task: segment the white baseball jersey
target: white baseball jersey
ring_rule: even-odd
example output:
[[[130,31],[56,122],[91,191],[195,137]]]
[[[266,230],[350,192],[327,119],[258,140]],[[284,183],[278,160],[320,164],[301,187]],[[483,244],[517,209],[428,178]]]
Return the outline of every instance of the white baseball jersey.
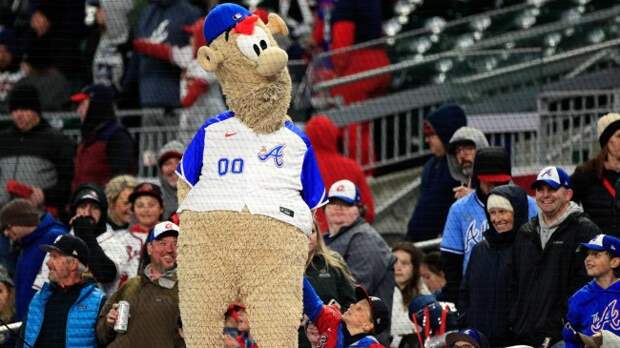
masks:
[[[203,211],[225,210],[240,211],[246,206],[251,213],[269,216],[293,225],[310,235],[312,227],[312,214],[310,210],[320,207],[327,202],[325,190],[313,149],[307,136],[290,121],[285,121],[285,126],[270,134],[258,134],[234,117],[234,113],[229,111],[207,120],[194,137],[185,152],[177,168],[177,174],[192,187],[185,200],[181,202],[178,210]]]

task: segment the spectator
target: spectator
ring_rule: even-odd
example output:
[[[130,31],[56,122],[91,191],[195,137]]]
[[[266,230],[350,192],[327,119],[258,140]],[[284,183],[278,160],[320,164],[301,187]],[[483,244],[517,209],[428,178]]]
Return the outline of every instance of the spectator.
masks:
[[[524,190],[517,186],[511,185],[503,185],[492,190],[486,203],[487,220],[491,222],[489,227],[484,233],[484,239],[474,247],[471,256],[462,284],[458,306],[460,312],[467,327],[475,328],[485,334],[492,346],[499,346],[504,347],[512,343],[509,328],[509,314],[512,301],[510,293],[512,251],[516,234],[520,227],[529,221],[527,195]]]
[[[414,242],[428,240],[438,237],[443,230],[444,225],[450,206],[454,201],[454,195],[453,188],[458,186],[459,182],[451,175],[450,163],[447,159],[447,146],[455,131],[466,124],[466,117],[464,112],[458,105],[446,105],[430,114],[424,124],[424,132],[425,140],[428,145],[433,156],[426,163],[423,169],[419,196],[413,213],[409,221],[406,239]]]
[[[131,203],[129,200],[130,195],[137,184],[137,180],[134,176],[128,175],[120,175],[111,179],[105,187],[105,192],[108,204],[108,223],[114,231],[123,230],[127,230],[131,221],[132,216]]]
[[[4,206],[0,214],[0,226],[2,226],[3,232],[15,244],[19,246],[19,252],[16,265],[16,272],[14,277],[16,294],[16,320],[22,320],[27,312],[28,306],[36,291],[33,287],[35,279],[41,269],[45,254],[38,246],[45,244],[50,244],[59,236],[67,232],[63,225],[52,217],[50,213],[42,213],[35,208],[30,201],[22,199],[15,199]]]
[[[481,332],[477,330],[473,329],[466,329],[456,332],[452,332],[446,335],[446,344],[448,348],[490,348],[489,343],[485,335]]]
[[[130,232],[133,232],[140,236],[143,241],[150,230],[158,223],[162,220],[164,210],[163,203],[163,198],[161,188],[157,185],[149,183],[139,183],[134,189],[129,198],[135,218],[136,223],[129,228]]]
[[[11,323],[15,321],[15,289],[13,281],[5,269],[0,269],[0,318],[3,324]],[[6,332],[0,335],[0,348],[14,348],[16,342],[15,335],[11,332]]]
[[[424,258],[420,266],[420,274],[425,284],[429,290],[436,298],[441,299],[443,298],[442,293],[444,288],[447,283],[441,257],[439,252],[430,252],[424,256]]]
[[[587,217],[576,203],[570,201],[572,197],[569,175],[560,167],[547,167],[541,170],[532,186],[536,191],[536,201],[538,208],[538,216],[521,227],[516,236],[513,248],[513,274],[511,295],[514,301],[510,316],[512,329],[517,343],[536,346],[546,342],[551,346],[561,339],[562,321],[566,314],[568,297],[586,283],[587,279],[583,265],[584,257],[576,252],[579,243],[586,242],[600,232],[599,228]]]
[[[182,47],[188,45],[189,35],[183,30],[184,26],[192,25],[200,16],[199,10],[183,0],[153,0],[143,9],[137,26],[135,38],[137,43],[143,42],[161,44]],[[158,107],[173,108],[180,106],[180,83],[181,71],[178,66],[148,54],[136,54],[139,76],[140,102],[143,107]],[[156,120],[147,120],[153,124],[157,124]],[[178,119],[170,124],[178,125]]]
[[[176,168],[182,157],[185,147],[181,142],[174,140],[167,143],[160,149],[158,158],[159,174],[159,180],[163,193],[164,218],[169,219],[176,211],[178,207],[177,194],[177,183],[178,177],[176,173]]]
[[[21,66],[26,76],[16,84],[19,85],[25,84],[34,86],[39,93],[40,99],[41,110],[48,111],[55,111],[62,110],[67,101],[69,100],[71,87],[69,82],[63,74],[54,66],[52,66],[52,62],[41,57],[31,56],[27,54],[23,57]]]
[[[70,185],[73,174],[73,161],[74,145],[70,139],[51,127],[49,123],[41,116],[41,109],[38,92],[32,85],[18,85],[10,92],[9,107],[14,125],[0,132],[0,188],[0,206],[6,204],[10,198],[8,190],[4,190],[9,180],[15,180],[30,186],[33,193],[28,197],[37,207],[44,205],[59,212],[63,210],[70,195]]]
[[[574,191],[573,200],[581,204],[584,210],[589,216],[604,232],[620,238],[620,213],[618,209],[620,205],[620,197],[616,196],[616,191],[620,184],[620,113],[610,113],[599,119],[597,126],[598,135],[601,151],[593,158],[577,167],[571,179]]]
[[[338,149],[338,136],[339,130],[327,116],[323,115],[318,115],[311,118],[306,125],[306,132],[313,146],[323,181],[326,187],[330,187],[335,182],[339,180],[346,179],[352,181],[360,190],[361,201],[366,208],[364,219],[371,224],[374,222],[374,202],[371,190],[368,185],[363,171],[359,164],[353,160],[339,154]],[[321,233],[327,231],[327,224],[323,210],[317,210],[316,218],[319,224]]]
[[[114,263],[100,244],[101,238],[106,232],[111,231],[111,227],[106,223],[107,219],[107,201],[104,193],[99,186],[91,184],[83,184],[77,188],[71,200],[71,217],[70,224],[72,227],[72,232],[86,243],[90,252],[90,256],[86,264],[89,268],[97,282],[104,283],[108,283],[114,280],[117,276],[117,269]]]
[[[460,182],[462,185],[454,189],[454,197],[458,200],[474,190],[471,182],[474,166],[474,161],[478,150],[485,148],[489,146],[487,139],[481,131],[475,128],[465,126],[458,129],[451,138],[448,147],[448,161],[456,162],[454,166],[449,166],[452,176]]]
[[[154,227],[147,240],[147,250],[151,260],[142,275],[132,278],[126,283],[111,297],[107,300],[100,314],[97,324],[97,337],[100,343],[110,348],[123,347],[186,347],[180,332],[180,315],[178,293],[178,284],[176,274],[177,240],[179,233],[178,226],[170,222],[162,222]],[[118,334],[112,329],[118,317],[118,303],[121,299],[130,303],[130,316],[126,333]]]
[[[336,182],[330,187],[328,195],[329,203],[324,207],[329,230],[324,237],[325,243],[328,247],[337,252],[343,257],[356,281],[367,289],[371,295],[381,298],[388,307],[388,312],[391,308],[395,283],[394,278],[394,266],[395,259],[386,243],[376,230],[363,219],[360,206],[361,202],[359,192],[355,184],[348,180],[341,180]]]
[[[392,340],[389,346],[396,348],[403,344],[407,343],[409,347],[414,347],[417,343],[417,336],[414,332],[414,326],[408,314],[409,305],[413,299],[420,295],[430,295],[430,292],[421,278],[420,273],[420,265],[424,254],[412,244],[408,242],[402,242],[395,245],[392,249],[396,262],[394,267],[395,271],[395,279],[396,285],[394,289],[391,322],[391,332]]]
[[[325,341],[327,347],[357,347],[378,348],[383,347],[374,335],[379,335],[389,327],[389,314],[388,307],[380,298],[368,295],[363,287],[355,287],[356,301],[344,314],[340,314],[339,309],[332,306],[326,306],[317,295],[309,281],[304,277],[303,290],[303,298],[304,312],[316,326],[319,333]]]
[[[117,120],[113,105],[114,90],[110,87],[95,84],[87,87],[81,92],[73,95],[71,101],[78,104],[77,109],[81,122],[81,130],[82,140],[78,146],[75,161],[75,172],[71,188],[75,190],[81,183],[93,183],[103,187],[112,177],[122,174],[136,174],[137,166],[137,157],[133,139],[126,129]]]
[[[240,303],[234,303],[229,305],[224,317],[225,318],[224,333],[225,335],[229,336],[235,340],[234,348],[258,348],[258,346],[254,340],[250,337],[250,328],[245,306]]]
[[[63,235],[55,240],[52,245],[42,245],[41,248],[49,252],[48,266],[50,270],[49,280],[35,296],[29,306],[27,317],[24,321],[23,336],[24,340],[19,342],[18,347],[94,347],[98,347],[95,330],[98,315],[104,300],[104,294],[95,285],[84,278],[89,258],[89,251],[87,245],[80,239],[71,235]]]
[[[15,84],[25,76],[24,72],[20,67],[20,60],[18,54],[18,48],[14,32],[9,28],[0,26],[0,112],[4,113],[8,112],[8,97],[9,93]]]
[[[617,322],[618,316],[616,315],[620,310],[618,303],[620,296],[620,251],[620,239],[614,236],[601,234],[597,236],[588,243],[584,243],[580,246],[586,251],[585,267],[588,276],[594,278],[589,283],[573,294],[568,303],[567,325],[562,332],[567,348],[577,348],[584,347],[578,334],[590,336],[603,330],[608,330],[616,335],[620,335],[620,327]]]
[[[340,306],[342,310],[346,310],[350,304],[355,302],[355,295],[352,282],[353,278],[345,262],[339,254],[327,248],[316,223],[309,238],[309,246],[308,263],[306,267],[305,276],[310,282],[320,298],[325,303],[331,303],[335,301]],[[299,347],[306,348],[310,348],[303,326],[300,330],[299,341]]]
[[[446,287],[443,294],[445,299],[451,302],[456,302],[462,277],[467,267],[472,250],[483,238],[483,232],[489,228],[485,206],[488,194],[494,187],[506,184],[512,179],[510,157],[504,148],[498,147],[490,147],[478,151],[474,165],[472,180],[472,186],[476,190],[453,204],[450,208],[444,230],[440,248],[447,281]],[[533,198],[528,198],[529,209],[527,214],[530,218],[537,215],[536,204]]]
[[[134,1],[130,0],[99,0],[94,19],[99,28],[100,34],[98,44],[94,55],[93,64],[93,83],[102,85],[113,86],[117,90],[121,90],[121,81],[124,71],[124,63],[125,59],[122,46],[126,44],[129,38],[130,25],[128,16],[134,5]]]

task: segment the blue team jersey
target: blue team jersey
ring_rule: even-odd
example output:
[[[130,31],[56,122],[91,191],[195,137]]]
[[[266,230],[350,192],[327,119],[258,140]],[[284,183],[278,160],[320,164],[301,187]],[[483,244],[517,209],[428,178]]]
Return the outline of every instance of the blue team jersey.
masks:
[[[484,203],[480,201],[475,191],[456,201],[450,208],[444,229],[440,246],[441,251],[462,255],[464,259],[462,271],[465,275],[465,273],[473,247],[483,239],[483,232],[487,230],[489,226],[484,208]],[[530,219],[537,215],[537,207],[534,199],[528,196],[528,215]]]
[[[318,208],[327,202],[325,190],[313,149],[307,136],[290,121],[286,121],[284,127],[270,134],[258,134],[244,124],[229,111],[209,119],[204,124],[198,131],[187,148],[177,168],[178,176],[192,187],[185,200],[180,203],[178,210],[205,211],[223,210],[240,211],[246,207],[253,214],[267,215],[297,227],[305,233],[310,235],[312,224],[312,209]]]

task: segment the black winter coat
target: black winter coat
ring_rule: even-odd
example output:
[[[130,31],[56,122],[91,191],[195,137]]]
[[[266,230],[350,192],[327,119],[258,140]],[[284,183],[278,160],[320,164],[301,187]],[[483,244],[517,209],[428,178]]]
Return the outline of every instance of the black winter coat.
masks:
[[[569,215],[557,228],[543,250],[539,235],[540,225],[538,218],[533,219],[518,230],[513,249],[513,264],[512,291],[514,302],[510,315],[512,330],[517,343],[538,346],[547,337],[551,338],[551,343],[560,341],[563,324],[563,319],[567,312],[567,301],[574,292],[587,283],[588,279],[584,264],[585,255],[577,251],[579,244],[587,242],[602,231],[580,211]]]
[[[485,334],[492,346],[506,346],[511,344],[509,314],[512,301],[510,290],[512,267],[512,258],[513,246],[518,229],[528,221],[528,202],[526,192],[517,186],[511,185],[504,185],[496,188],[490,193],[501,196],[509,200],[514,210],[513,230],[502,233],[498,233],[492,225],[484,234],[484,239],[474,247],[461,287],[459,302],[459,308],[468,327],[477,329]],[[487,221],[491,221],[487,209]]]
[[[603,179],[598,177],[595,169],[597,158],[577,167],[571,178],[571,183],[574,191],[573,200],[582,204],[584,210],[595,224],[596,224],[607,234],[620,237],[620,193],[615,199],[603,185]],[[620,192],[620,174],[607,170],[603,170],[603,176],[617,192]]]

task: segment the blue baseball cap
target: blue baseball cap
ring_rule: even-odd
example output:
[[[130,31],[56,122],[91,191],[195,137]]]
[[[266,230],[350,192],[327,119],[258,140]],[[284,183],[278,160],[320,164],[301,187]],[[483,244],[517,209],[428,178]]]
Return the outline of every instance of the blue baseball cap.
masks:
[[[357,187],[354,183],[349,180],[344,179],[335,182],[330,188],[328,194],[328,198],[330,202],[334,199],[340,200],[348,204],[353,205],[360,203],[361,200],[359,191]]]
[[[220,35],[233,27],[247,17],[252,15],[248,10],[241,6],[230,3],[225,3],[216,6],[209,12],[205,19],[203,33],[204,33],[204,37],[208,45]]]
[[[560,187],[571,188],[570,177],[565,170],[559,167],[550,166],[541,170],[538,175],[536,180],[531,185],[532,189],[536,189],[538,187],[543,184],[547,185],[555,190],[559,189]]]
[[[173,236],[178,237],[180,229],[179,226],[172,222],[168,221],[164,221],[157,224],[150,230],[145,243],[149,243],[156,239],[160,239],[167,236]]]
[[[477,348],[489,348],[490,346],[488,340],[485,335],[481,332],[475,329],[466,329],[456,332],[448,333],[446,336],[446,343],[449,348],[457,342],[462,341],[467,342]]]
[[[599,234],[587,243],[580,243],[580,249],[584,249],[600,251],[607,251],[611,253],[614,257],[620,257],[620,239],[611,235]]]

